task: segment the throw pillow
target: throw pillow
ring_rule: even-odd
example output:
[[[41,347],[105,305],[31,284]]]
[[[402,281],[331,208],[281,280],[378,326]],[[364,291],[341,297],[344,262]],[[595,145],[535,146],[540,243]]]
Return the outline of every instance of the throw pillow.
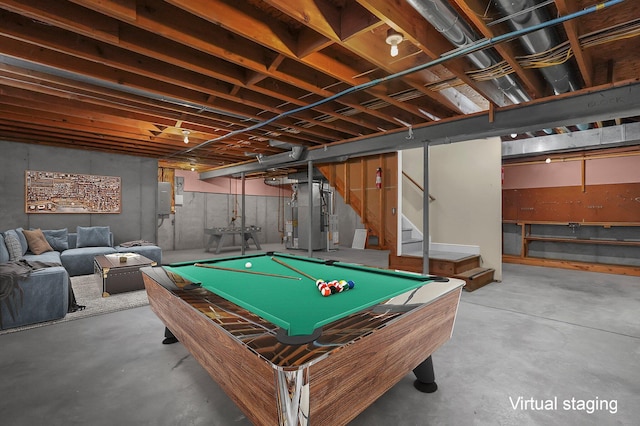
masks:
[[[77,239],[76,246],[77,248],[86,247],[111,247],[110,236],[110,226],[102,227],[97,226],[91,227],[83,227],[77,226]]]
[[[0,233],[0,263],[4,263],[9,261],[9,254],[5,243],[4,236],[4,235]]]
[[[47,241],[41,229],[37,229],[33,230],[23,230],[23,233],[28,243],[29,250],[34,254],[38,255],[49,251],[53,251],[53,249]]]
[[[21,239],[25,239],[25,241],[24,245],[27,245],[26,240],[21,230],[19,233],[16,229],[11,229],[6,231],[5,230],[4,236],[5,234],[5,244],[7,244],[7,248],[8,248],[8,244],[6,242],[6,237],[9,235],[13,236],[19,243],[21,247],[20,250],[20,257],[21,259],[26,252],[26,250],[23,245]]]
[[[26,253],[28,249],[28,243],[23,233],[23,228],[20,227],[15,229],[15,231],[19,240],[21,244],[22,250],[22,255],[26,254]]]
[[[19,260],[23,258],[22,251],[22,247],[20,242],[17,236],[12,233],[5,233],[5,242],[7,250],[9,254],[9,260],[12,261]]]
[[[55,251],[61,252],[69,248],[68,241],[68,231],[67,227],[62,229],[54,230],[44,230],[42,231],[47,241]]]

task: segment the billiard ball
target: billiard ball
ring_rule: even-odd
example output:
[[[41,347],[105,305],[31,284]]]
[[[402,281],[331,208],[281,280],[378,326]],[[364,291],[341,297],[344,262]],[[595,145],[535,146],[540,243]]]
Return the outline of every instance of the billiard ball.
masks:
[[[250,268],[252,267],[252,263],[250,262],[246,262],[245,267],[246,268]]]

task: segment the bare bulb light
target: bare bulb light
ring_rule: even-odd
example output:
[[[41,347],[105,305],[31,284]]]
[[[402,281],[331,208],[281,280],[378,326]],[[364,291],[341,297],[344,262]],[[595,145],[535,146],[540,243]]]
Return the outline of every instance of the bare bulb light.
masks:
[[[183,140],[185,144],[187,144],[189,143],[189,139],[188,135],[190,134],[190,131],[186,130],[182,130],[182,133],[184,137]]]
[[[391,46],[390,53],[391,57],[395,57],[399,54],[398,46],[404,39],[403,34],[400,33],[391,28],[387,31],[386,43]]]

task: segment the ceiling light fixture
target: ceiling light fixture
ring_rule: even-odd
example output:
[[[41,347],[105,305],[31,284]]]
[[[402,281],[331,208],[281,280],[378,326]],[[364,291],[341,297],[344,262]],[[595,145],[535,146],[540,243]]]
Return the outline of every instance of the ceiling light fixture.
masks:
[[[188,134],[189,136],[190,132],[189,130],[182,130],[182,133],[184,137],[183,140],[185,144],[187,144],[189,143],[189,139]]]
[[[392,28],[390,28],[387,33],[386,42],[388,44],[391,46],[390,55],[395,58],[398,54],[398,46],[404,39],[403,34],[398,32]]]
[[[511,135],[510,133],[511,138],[515,139],[518,135],[516,133],[512,133]]]

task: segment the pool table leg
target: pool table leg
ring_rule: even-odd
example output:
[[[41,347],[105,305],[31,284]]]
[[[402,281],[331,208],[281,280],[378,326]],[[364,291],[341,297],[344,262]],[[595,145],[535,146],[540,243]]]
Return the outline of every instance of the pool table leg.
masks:
[[[178,342],[178,340],[173,334],[167,327],[165,327],[164,336],[165,337],[163,341],[162,340],[162,344],[172,344]]]
[[[416,367],[413,371],[416,376],[417,380],[414,381],[414,387],[420,391],[426,393],[434,393],[437,389],[437,385],[435,381],[435,376],[433,366],[432,357],[430,356]]]

